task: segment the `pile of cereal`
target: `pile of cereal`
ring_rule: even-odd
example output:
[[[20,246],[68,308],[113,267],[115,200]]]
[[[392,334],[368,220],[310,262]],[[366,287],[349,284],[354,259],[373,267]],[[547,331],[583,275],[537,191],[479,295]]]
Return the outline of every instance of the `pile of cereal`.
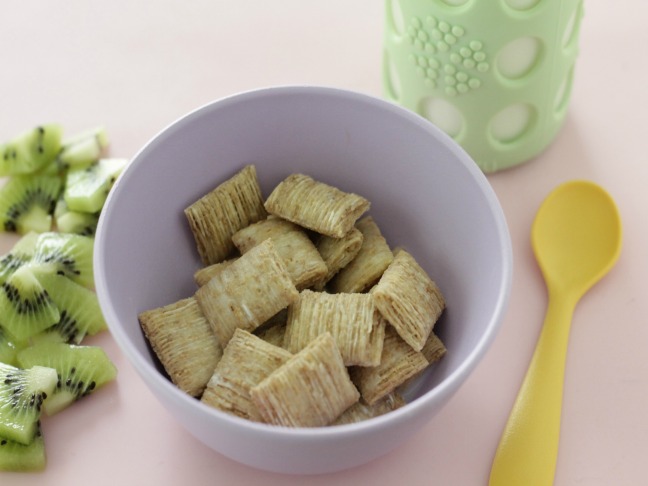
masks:
[[[371,202],[356,194],[347,193],[303,174],[292,174],[279,183],[264,202],[254,166],[250,164],[184,210],[204,266],[194,274],[198,288],[193,296],[138,314],[141,327],[172,382],[182,390],[212,407],[250,420],[288,427],[315,427],[351,423],[384,414],[406,404],[399,390],[447,352],[445,346],[432,329],[445,308],[445,300],[438,286],[405,249],[391,249],[373,218],[367,214]]]

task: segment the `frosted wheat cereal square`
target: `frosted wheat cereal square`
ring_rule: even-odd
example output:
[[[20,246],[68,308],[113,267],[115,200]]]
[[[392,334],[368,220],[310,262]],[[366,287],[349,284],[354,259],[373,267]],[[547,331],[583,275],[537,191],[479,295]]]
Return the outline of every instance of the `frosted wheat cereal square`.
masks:
[[[342,191],[335,187],[316,180],[304,174],[291,174],[277,185],[265,202],[265,207],[268,212],[290,221],[321,234],[339,238],[347,234],[353,227],[357,219],[370,208],[370,204],[368,200],[356,194]]]
[[[252,165],[248,165],[228,180],[222,183],[189,206],[184,211],[194,238],[199,255],[204,265],[209,265],[220,262],[229,257],[234,249],[234,245],[231,238],[236,231],[266,217],[267,213],[264,207],[263,199],[256,175],[256,168]]]
[[[256,386],[250,390],[252,399],[265,422],[276,425],[291,427],[316,427],[328,425],[359,399],[359,393],[351,381],[339,351],[332,336],[327,333],[321,335]]]
[[[201,402],[231,414],[254,421],[261,421],[261,417],[250,398],[250,389],[268,376],[287,361],[293,355],[287,351],[271,344],[241,329],[237,329],[225,349],[202,395]]]
[[[385,271],[379,282],[372,290],[376,304],[381,313],[408,344],[418,351],[422,349],[435,324],[445,307],[445,300],[438,286],[418,264],[412,255],[404,250],[399,250],[395,256],[394,260]]]
[[[196,291],[195,296],[203,313],[223,346],[228,343],[237,328],[251,332],[293,302],[299,294],[274,247],[272,240],[266,240],[224,268]]]

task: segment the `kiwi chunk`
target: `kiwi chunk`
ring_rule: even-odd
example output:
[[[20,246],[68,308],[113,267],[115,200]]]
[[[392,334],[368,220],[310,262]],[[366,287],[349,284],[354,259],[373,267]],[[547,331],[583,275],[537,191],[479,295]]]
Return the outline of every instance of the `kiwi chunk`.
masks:
[[[45,445],[40,424],[39,422],[37,425],[35,436],[31,443],[27,445],[8,439],[0,437],[0,471],[33,472],[45,470],[46,462]]]
[[[30,262],[34,254],[36,241],[38,237],[38,234],[34,232],[29,232],[20,239],[8,253],[0,257],[0,283],[6,281],[8,277],[14,273],[17,269]]]
[[[62,128],[56,124],[45,124],[24,132],[0,146],[0,176],[24,174],[30,174],[45,166],[53,160],[60,151],[61,146]]]
[[[19,352],[17,358],[20,365],[25,368],[36,366],[44,366],[54,368],[58,374],[58,379],[53,393],[43,403],[44,411],[50,416],[62,410],[77,400],[91,393],[116,377],[117,370],[101,347],[93,346],[79,346],[62,343],[48,342],[39,342]]]
[[[98,302],[96,294],[92,291],[78,284],[64,276],[46,273],[38,275],[38,279],[60,312],[60,320],[55,324],[33,338],[32,341],[43,339],[51,341],[79,344],[90,330],[103,329],[107,327]]]
[[[12,176],[0,190],[0,230],[24,234],[30,231],[41,232],[52,230],[52,215],[54,211],[56,202],[62,189],[62,180],[59,176],[41,175]]]
[[[92,260],[94,239],[91,237],[73,234],[68,234],[52,232],[41,233],[37,239],[33,258],[30,266],[39,274],[48,272],[66,276],[84,287],[93,288],[94,284],[94,278]]]
[[[56,386],[58,377],[55,369],[41,366],[35,366],[22,369],[0,362],[0,437],[18,442],[27,445],[31,443],[35,436],[41,414],[41,407],[45,399],[52,394]]]
[[[57,323],[60,318],[58,309],[33,273],[29,266],[23,266],[14,272],[0,287],[0,323],[11,335],[20,340],[24,340],[40,332]]]
[[[76,169],[68,171],[65,184],[64,198],[68,206],[71,210],[90,213],[95,213],[101,210],[104,204],[108,194],[114,183],[127,164],[127,159],[117,158],[103,158],[83,169]]]
[[[99,127],[85,131],[63,140],[61,150],[53,163],[60,172],[70,168],[75,168],[86,167],[100,159],[104,151],[108,144],[108,138],[107,133],[104,127]]]
[[[11,337],[1,326],[0,328],[0,363],[3,363],[12,365],[16,365],[16,356],[18,348],[17,344],[14,341],[15,338]]]
[[[56,205],[54,216],[56,227],[59,232],[78,234],[85,236],[94,236],[98,222],[100,213],[88,213],[70,210],[65,202],[64,198],[60,198]]]

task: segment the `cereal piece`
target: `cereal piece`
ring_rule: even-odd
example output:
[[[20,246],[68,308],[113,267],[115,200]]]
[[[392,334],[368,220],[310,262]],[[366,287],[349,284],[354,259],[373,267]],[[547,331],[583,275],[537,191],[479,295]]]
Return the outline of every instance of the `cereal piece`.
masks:
[[[236,259],[230,259],[219,263],[217,263],[201,268],[194,273],[194,280],[199,287],[203,286],[205,284],[214,276],[218,273],[224,268]]]
[[[357,222],[356,227],[363,235],[363,241],[357,256],[334,277],[330,284],[331,291],[336,293],[345,292],[351,293],[358,292],[364,292],[377,282],[392,261],[394,257],[385,239],[382,235],[379,228],[370,215]]]
[[[250,389],[259,383],[287,361],[293,355],[287,351],[268,343],[246,331],[237,329],[225,349],[222,357],[215,369],[202,396],[201,401],[213,407],[240,417],[255,421],[261,421],[261,417],[250,398]]]
[[[265,328],[257,333],[254,333],[260,338],[269,343],[279,347],[283,347],[286,326],[285,322],[283,325],[281,324]]]
[[[277,185],[265,202],[265,207],[268,212],[322,234],[339,238],[347,234],[353,227],[357,219],[370,208],[370,202],[357,194],[344,192],[334,187],[315,180],[308,176],[301,174],[292,174]]]
[[[352,372],[353,381],[358,387],[366,403],[372,405],[385,396],[394,391],[397,387],[422,371],[428,366],[428,362],[421,352],[416,351],[404,341],[403,341],[391,325],[385,329],[385,336],[382,355],[380,364],[375,367],[353,367]]]
[[[185,209],[185,214],[187,218],[196,243],[198,252],[202,261],[206,265],[220,262],[229,256],[235,248],[231,238],[234,233],[244,227],[265,218],[267,214],[263,205],[263,201],[256,175],[256,168],[252,165],[248,165],[230,179],[224,182]]]
[[[325,276],[328,270],[324,261],[313,243],[308,237],[303,229],[294,223],[275,217],[270,217],[240,230],[232,236],[232,240],[241,253],[245,253],[266,239],[271,238],[279,255],[282,259],[290,276],[298,289],[308,288]]]
[[[421,352],[425,357],[430,364],[434,363],[438,361],[447,354],[447,350],[444,344],[438,336],[432,331],[429,336],[426,342],[421,351]]]
[[[276,346],[283,347],[284,338],[287,322],[287,309],[284,309],[274,316],[269,320],[255,330],[253,333],[265,341],[270,343]]]
[[[334,238],[322,235],[317,242],[316,246],[326,265],[328,270],[326,275],[313,286],[317,290],[323,290],[325,286],[340,270],[348,265],[356,256],[360,250],[363,239],[363,234],[355,227],[342,238]]]
[[[252,331],[293,302],[299,294],[278,255],[271,240],[266,240],[223,269],[206,284],[199,288],[195,294],[200,307],[222,345],[227,345],[236,328]]]
[[[391,265],[387,268],[379,282],[373,290],[376,305],[382,314],[397,331],[402,338],[417,351],[421,350],[441,313],[445,307],[445,301],[437,285],[417,263],[413,257],[405,250],[401,250],[396,255]]]
[[[370,406],[361,400],[357,402],[349,408],[330,425],[340,425],[354,423],[380,416],[404,406],[406,402],[398,393],[394,392],[379,400],[374,405]]]
[[[142,329],[158,358],[164,367],[172,382],[182,390],[192,396],[200,396],[222,354],[222,348],[208,323],[200,310],[195,298],[190,297],[162,307],[141,312],[138,317]]]
[[[328,425],[359,399],[359,393],[351,381],[333,337],[327,333],[321,335],[264,380],[250,390],[251,397],[262,417],[270,424],[293,427],[314,427]]]
[[[330,333],[334,338],[346,365],[376,366],[380,363],[385,327],[385,321],[375,307],[371,294],[330,294],[303,290],[299,297],[289,308],[287,325],[284,340],[284,347],[295,354],[322,333]]]

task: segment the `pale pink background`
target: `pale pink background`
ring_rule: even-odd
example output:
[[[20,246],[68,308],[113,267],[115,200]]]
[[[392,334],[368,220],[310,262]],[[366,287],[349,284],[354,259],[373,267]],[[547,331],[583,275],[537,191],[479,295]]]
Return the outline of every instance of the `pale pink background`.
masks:
[[[648,262],[648,160],[646,156],[648,133],[648,63],[646,59],[648,4],[643,0],[626,0],[619,6],[603,0],[589,0],[586,5],[575,84],[567,123],[553,145],[535,161],[489,177],[508,217],[514,247],[515,271],[510,307],[494,345],[470,379],[444,410],[409,442],[382,459],[350,471],[319,477],[292,477],[266,473],[241,466],[207,449],[178,426],[153,398],[107,333],[97,339],[119,367],[118,381],[56,417],[44,421],[49,464],[44,474],[0,474],[0,483],[16,485],[161,485],[184,484],[347,485],[433,484],[466,486],[486,484],[495,447],[534,347],[546,306],[546,292],[529,245],[529,228],[539,203],[555,185],[573,178],[587,178],[604,185],[618,202],[624,225],[624,248],[616,268],[582,300],[575,313],[567,364],[562,433],[555,486],[634,486],[646,483],[648,444]],[[0,78],[0,140],[44,121],[60,121],[69,133],[103,123],[110,132],[113,155],[130,157],[152,136],[177,117],[208,101],[247,89],[280,84],[312,84],[336,86],[381,96],[380,71],[383,12],[383,0],[330,0],[310,3],[299,0],[101,1],[42,2],[23,0],[0,6],[0,57],[3,68]],[[16,238],[0,235],[0,250],[6,251]]]

